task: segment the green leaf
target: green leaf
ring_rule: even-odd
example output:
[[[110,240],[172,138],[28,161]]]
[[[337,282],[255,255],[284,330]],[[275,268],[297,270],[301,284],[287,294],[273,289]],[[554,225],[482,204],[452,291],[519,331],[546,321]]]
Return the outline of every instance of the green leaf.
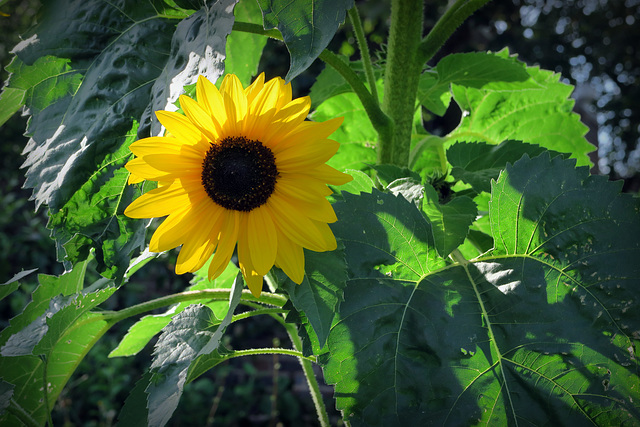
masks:
[[[365,169],[368,164],[375,164],[377,156],[375,146],[377,139],[377,134],[356,94],[351,92],[338,95],[328,99],[318,106],[311,116],[313,120],[322,122],[337,117],[344,117],[344,123],[329,137],[341,143],[338,152],[326,163],[339,170],[352,169]]]
[[[37,271],[37,269],[32,269],[30,270],[22,271],[16,274],[10,279],[4,283],[0,284],[0,300],[4,299],[7,296],[16,290],[20,285],[20,280],[33,272]]]
[[[237,31],[232,31],[227,39],[226,48],[226,58],[224,62],[225,75],[231,73],[236,74],[245,88],[251,83],[251,78],[257,74],[259,62],[265,45],[267,41],[266,37],[260,35]],[[262,14],[260,8],[255,0],[241,0],[236,5],[234,9],[235,19],[242,22],[247,22],[262,25]]]
[[[103,287],[112,282],[96,283],[95,288],[103,288],[84,294],[78,294],[83,289],[86,261],[76,266],[74,270],[59,277],[39,275],[40,286],[33,293],[32,300],[22,313],[11,320],[10,326],[3,330],[0,339],[3,357],[0,357],[0,377],[15,386],[13,399],[20,411],[28,414],[40,424],[44,424],[47,418],[44,400],[44,383],[48,384],[48,399],[50,403],[55,402],[58,396],[79,363],[96,341],[107,331],[111,324],[103,320],[102,315],[88,311],[106,299],[116,288]],[[1,425],[16,425],[16,420],[11,413],[6,413],[0,420]],[[42,354],[43,359],[32,354]]]
[[[438,196],[434,188],[427,183],[424,187],[425,195],[422,205],[422,210],[430,220],[436,248],[441,257],[445,258],[454,250],[463,243],[468,233],[470,225],[473,223],[477,215],[477,208],[473,200],[468,197],[464,196],[457,197],[445,204],[440,204]]]
[[[146,408],[147,402],[147,395],[145,390],[149,383],[152,376],[151,372],[146,372],[136,383],[134,387],[130,392],[118,416],[118,427],[136,427],[148,425],[148,412]]]
[[[305,277],[302,283],[298,285],[292,281],[282,272],[278,270],[278,286],[286,292],[297,311],[303,312],[318,338],[319,346],[323,347],[327,339],[330,327],[343,299],[343,293],[346,283],[347,275],[343,249],[340,243],[338,249],[326,252],[305,251]]]
[[[153,337],[161,331],[164,327],[168,325],[172,318],[189,306],[193,304],[203,304],[212,310],[217,317],[223,317],[228,309],[228,303],[221,301],[215,301],[211,302],[209,297],[201,300],[194,300],[173,305],[165,313],[145,316],[131,326],[116,348],[110,352],[109,357],[122,357],[135,355],[141,351]],[[221,275],[216,279],[211,282],[208,278],[208,268],[211,261],[210,259],[201,269],[196,272],[193,282],[194,284],[187,289],[190,291],[209,289],[230,289],[239,269],[231,262]]]
[[[493,185],[490,214],[496,248],[471,262],[454,253],[457,262],[445,266],[433,253],[433,242],[424,230],[430,230],[425,219],[421,224],[418,210],[406,201],[377,193],[346,197],[344,203],[335,205],[340,217],[357,219],[339,222],[335,233],[345,244],[350,277],[338,321],[334,323],[328,340],[329,354],[324,377],[335,385],[337,405],[351,420],[352,425],[537,425],[616,425],[640,423],[640,367],[637,356],[640,325],[640,312],[634,309],[640,284],[640,201],[619,192],[620,185],[589,174],[585,167],[574,169],[575,161],[544,154],[531,160],[528,156],[507,167]]]
[[[115,1],[107,4],[98,0],[77,3],[70,0],[45,2],[41,20],[14,50],[20,59],[13,63],[11,86],[25,90],[27,95],[25,105],[32,114],[27,131],[31,139],[25,148],[27,173],[26,186],[33,187],[36,205],[49,204],[52,230],[58,250],[58,259],[68,261],[67,267],[86,258],[91,248],[95,248],[100,270],[105,276],[121,280],[132,252],[144,244],[144,222],[131,220],[123,216],[124,209],[143,189],[126,185],[128,174],[122,167],[130,158],[128,146],[135,138],[149,135],[151,123],[155,134],[161,130],[152,112],[163,108],[176,109],[173,105],[185,84],[193,83],[199,74],[208,75],[213,81],[222,74],[225,42],[233,23],[233,0],[225,0],[199,10],[187,17],[190,12],[174,8],[159,0],[140,2]]]
[[[463,117],[461,123],[448,137],[455,141],[483,141],[495,145],[510,139],[536,144],[551,150],[568,153],[578,161],[578,165],[591,165],[587,154],[595,149],[584,137],[588,129],[580,120],[579,116],[572,112],[574,102],[570,97],[573,87],[559,81],[560,75],[534,67],[528,67],[504,50],[495,54],[469,54],[478,59],[478,55],[494,56],[506,65],[510,73],[518,66],[521,70],[520,74],[526,73],[529,77],[523,81],[518,76],[510,80],[505,78],[490,84],[478,84],[472,79],[462,79],[457,82],[452,82],[452,93],[455,100],[463,111]],[[466,72],[470,77],[476,72],[472,66],[476,61],[471,61]],[[454,72],[454,69],[445,68],[445,72]]]
[[[353,7],[353,0],[339,0],[335,1],[321,0],[306,0],[295,2],[284,0],[257,0],[263,12],[264,29],[277,28],[282,33],[283,39],[290,53],[291,59],[290,67],[285,80],[290,81],[306,69],[320,54],[327,46],[336,32],[338,27],[345,19],[347,10]]]
[[[167,33],[173,33],[170,54],[162,71],[153,85],[150,102],[142,116],[141,123],[152,122],[151,135],[157,135],[161,133],[162,129],[154,114],[155,110],[175,110],[175,104],[180,94],[184,93],[184,87],[196,83],[198,76],[203,75],[214,83],[222,75],[224,70],[225,48],[227,37],[231,32],[234,20],[233,7],[238,0],[222,0],[210,5],[203,5],[201,9],[179,22],[175,30]],[[140,135],[146,130],[143,128]]]
[[[150,368],[153,375],[149,385],[146,390],[148,394],[148,417],[149,425],[162,426],[168,422],[179,402],[190,366],[198,357],[212,353],[218,349],[223,333],[231,322],[234,311],[240,300],[243,285],[242,276],[238,272],[233,287],[228,310],[222,321],[218,321],[211,310],[202,304],[191,305],[172,319],[164,330],[155,346],[153,363]]]
[[[353,180],[348,183],[333,188],[333,189],[341,192],[348,192],[354,194],[358,194],[362,192],[370,192],[374,186],[374,184],[370,177],[365,173],[361,171],[357,170],[352,170],[348,169],[344,171],[344,172],[352,176]]]
[[[507,140],[496,146],[485,143],[456,143],[447,150],[447,159],[452,167],[451,173],[455,178],[471,185],[478,193],[482,191],[491,192],[491,179],[497,179],[500,171],[504,169],[508,163],[513,163],[518,160],[525,154],[534,157],[546,151],[543,147],[517,141]],[[561,155],[565,158],[570,156],[567,154],[563,154],[553,151],[548,151],[552,156]]]
[[[3,415],[7,407],[9,407],[11,399],[12,398],[15,386],[0,379],[0,416]]]
[[[31,66],[24,64],[18,57],[14,57],[12,61],[5,69],[11,73],[8,83],[0,96],[0,126],[6,122],[16,111],[26,103],[29,107],[30,114],[34,114],[43,110],[58,99],[72,95],[80,84],[82,77],[80,73],[69,66],[69,60],[50,56],[40,58]]]

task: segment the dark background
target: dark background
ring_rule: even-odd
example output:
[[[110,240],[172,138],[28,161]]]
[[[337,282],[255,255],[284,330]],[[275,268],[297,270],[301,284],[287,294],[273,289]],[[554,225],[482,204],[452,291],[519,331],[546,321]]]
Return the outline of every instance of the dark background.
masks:
[[[561,73],[563,81],[575,86],[576,110],[590,129],[588,140],[599,147],[592,158],[595,164],[593,172],[624,180],[624,191],[637,193],[640,189],[640,75],[638,43],[640,37],[640,0],[515,0],[491,2],[463,24],[429,65],[435,65],[442,56],[450,53],[483,50],[497,51],[507,47],[526,63]],[[188,386],[171,425],[315,425],[315,412],[297,361],[287,357],[264,356],[231,360]],[[47,219],[44,209],[34,213],[34,203],[28,199],[32,191],[23,189],[24,173],[17,167],[25,160],[21,153],[27,140],[23,135],[27,119],[16,113],[0,130],[0,284],[22,269],[39,268],[38,273],[59,274],[64,270],[55,260],[55,247],[45,226]],[[54,421],[56,425],[111,426],[127,394],[150,363],[152,344],[135,357],[108,359],[107,355],[134,321],[120,325],[100,340],[84,360],[60,397],[54,410]],[[147,266],[127,287],[127,292],[120,292],[108,301],[109,308],[120,308],[163,295],[181,291],[188,285],[189,277],[174,275],[175,250]],[[11,59],[10,49],[19,42],[19,37],[36,19],[39,2],[34,0],[11,0],[0,6],[0,11],[11,16],[0,16],[0,63],[4,68]],[[263,316],[258,321],[246,320],[233,325],[229,331],[227,344],[235,348],[290,346],[283,329]],[[388,1],[363,1],[358,4],[373,55],[385,49],[389,9]],[[36,275],[31,275],[24,281],[21,289],[0,303],[0,329],[30,300],[29,294],[37,286]],[[269,40],[260,67],[269,77],[286,74],[289,61],[288,53],[281,43]],[[350,26],[345,24],[329,47],[357,60],[356,44]],[[459,122],[459,111],[452,107],[445,116],[424,124],[433,133],[446,134]],[[293,82],[296,96],[305,95],[324,64],[317,60],[310,69]],[[425,30],[430,29],[445,10],[446,1],[429,1],[425,11]],[[333,422],[338,422],[339,414],[334,410],[330,386],[323,389]],[[8,74],[1,69],[0,78],[5,82]]]

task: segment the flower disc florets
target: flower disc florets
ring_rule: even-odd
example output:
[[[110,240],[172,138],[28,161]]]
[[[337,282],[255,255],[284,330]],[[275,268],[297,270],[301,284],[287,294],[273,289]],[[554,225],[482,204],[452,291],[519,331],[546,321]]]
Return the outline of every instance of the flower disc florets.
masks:
[[[221,206],[229,209],[248,212],[266,203],[274,190],[278,173],[273,152],[259,141],[249,140],[243,137],[228,137],[217,143],[212,143],[210,148],[207,152],[202,166],[202,183],[206,192],[212,200]]]

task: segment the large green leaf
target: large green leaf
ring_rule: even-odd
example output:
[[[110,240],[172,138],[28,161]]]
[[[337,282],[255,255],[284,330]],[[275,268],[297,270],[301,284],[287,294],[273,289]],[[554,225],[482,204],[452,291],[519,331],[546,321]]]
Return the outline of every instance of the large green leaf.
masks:
[[[490,213],[496,249],[469,262],[454,251],[456,262],[445,265],[436,257],[428,223],[409,202],[378,193],[349,196],[335,207],[342,220],[334,230],[345,244],[350,277],[338,321],[333,326],[328,340],[329,354],[324,377],[336,387],[337,405],[355,425],[522,425],[619,425],[640,423],[640,369],[636,351],[640,338],[640,312],[634,309],[640,287],[640,202],[618,192],[620,187],[601,177],[590,177],[586,168],[574,169],[574,161],[544,154],[533,159],[527,157],[507,167],[493,186]]]
[[[285,80],[290,81],[306,69],[320,54],[327,46],[332,39],[338,27],[345,19],[347,10],[353,7],[353,0],[303,0],[294,2],[287,0],[258,0],[263,13],[265,29],[277,28],[282,33],[283,39],[290,53],[291,59],[290,68]]]
[[[122,0],[106,3],[100,0],[81,1],[56,0],[45,3],[42,18],[14,50],[18,57],[11,69],[10,86],[25,91],[25,104],[32,115],[27,131],[31,138],[26,148],[26,187],[33,187],[36,205],[48,204],[51,212],[50,226],[59,251],[58,258],[72,264],[86,257],[93,246],[103,274],[117,279],[121,278],[133,251],[144,242],[144,221],[130,221],[121,214],[142,189],[126,186],[127,172],[121,168],[130,157],[127,146],[137,137],[160,132],[160,127],[153,114],[158,109],[172,108],[184,85],[194,83],[200,73],[215,81],[222,73],[226,38],[232,28],[234,0],[223,0],[194,12],[173,7],[160,0],[133,2]]]
[[[50,408],[79,363],[93,345],[111,326],[100,314],[89,311],[102,302],[114,292],[115,288],[108,286],[113,282],[102,280],[92,288],[82,293],[86,262],[77,265],[73,271],[58,277],[39,275],[40,286],[34,291],[31,302],[22,313],[11,320],[10,326],[3,330],[0,339],[2,357],[0,357],[0,377],[15,386],[11,405],[16,407],[17,412],[29,414],[38,424],[44,424],[47,417],[44,395],[44,383],[48,384],[47,389]],[[0,420],[1,425],[17,425],[12,413],[8,412]]]
[[[150,426],[162,426],[166,424],[177,406],[185,384],[190,365],[201,356],[205,356],[218,350],[223,333],[231,322],[234,311],[240,300],[243,284],[242,276],[239,272],[234,283],[227,313],[222,320],[218,320],[210,308],[200,304],[191,305],[172,319],[159,338],[154,350],[154,358],[151,367],[152,377],[146,391],[148,395],[148,420]]]
[[[528,67],[504,50],[496,54],[486,53],[466,54],[442,69],[438,63],[438,74],[447,75],[465,64],[464,73],[456,80],[451,82],[451,94],[464,113],[461,123],[450,135],[451,140],[469,142],[482,141],[497,145],[503,141],[510,139],[536,144],[551,150],[568,153],[578,161],[578,165],[590,165],[588,153],[596,149],[584,137],[588,129],[580,120],[579,116],[572,112],[574,102],[570,97],[573,87],[559,81],[561,75],[535,67]],[[488,60],[484,56],[496,56],[490,62],[499,60],[504,65],[492,64],[492,66],[508,69],[509,73],[501,77],[488,67],[479,67]],[[488,77],[477,81],[473,77],[476,72],[480,74],[487,71]],[[491,82],[492,77],[498,80]],[[478,64],[478,70],[473,66]],[[529,78],[522,80],[525,75]]]

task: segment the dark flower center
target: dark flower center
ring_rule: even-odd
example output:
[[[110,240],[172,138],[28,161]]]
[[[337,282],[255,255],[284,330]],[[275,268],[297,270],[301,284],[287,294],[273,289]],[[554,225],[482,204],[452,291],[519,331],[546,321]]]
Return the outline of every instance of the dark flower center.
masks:
[[[264,204],[274,191],[278,173],[273,152],[259,141],[249,140],[243,137],[227,137],[217,143],[212,143],[204,158],[201,178],[205,191],[213,201],[224,208],[241,211],[250,211]]]

